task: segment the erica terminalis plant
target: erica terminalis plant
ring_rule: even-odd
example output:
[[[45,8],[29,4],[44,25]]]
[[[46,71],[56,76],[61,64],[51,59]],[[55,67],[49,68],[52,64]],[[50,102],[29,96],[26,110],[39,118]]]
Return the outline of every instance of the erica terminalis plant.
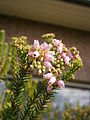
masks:
[[[65,82],[69,81],[69,80],[74,78],[74,75],[76,71],[82,67],[82,63],[81,59],[79,55],[79,52],[75,47],[67,48],[64,43],[60,40],[56,39],[54,33],[49,33],[51,34],[44,34],[42,37],[45,42],[41,44],[40,45],[39,40],[34,40],[34,44],[32,45],[27,44],[27,38],[24,36],[18,37],[20,38],[14,37],[12,39],[12,45],[13,49],[12,53],[12,63],[11,67],[12,81],[10,81],[10,83],[8,93],[8,99],[6,104],[3,104],[3,108],[2,117],[3,120],[17,120],[15,119],[22,120],[34,120],[38,119],[42,112],[43,112],[44,108],[48,107],[47,104],[55,94],[54,90],[56,89],[65,87]],[[31,75],[37,75],[42,77],[42,80],[37,81],[32,79]]]

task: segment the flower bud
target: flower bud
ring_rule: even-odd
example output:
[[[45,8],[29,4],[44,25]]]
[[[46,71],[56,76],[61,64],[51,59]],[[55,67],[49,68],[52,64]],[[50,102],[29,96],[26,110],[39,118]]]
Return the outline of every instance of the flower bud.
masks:
[[[63,66],[62,65],[61,70],[64,70],[66,68]]]
[[[34,69],[34,66],[32,65],[29,66],[31,67],[29,68]]]
[[[42,66],[41,65],[37,65],[37,69],[41,69]]]
[[[42,56],[40,60],[43,61],[44,59]]]
[[[57,39],[53,39],[52,42],[54,46],[58,46],[60,43],[61,42]]]
[[[39,49],[40,45],[39,47],[39,41],[38,40],[34,40],[34,49]]]
[[[58,80],[58,86],[61,88],[65,87],[65,85],[63,81],[62,80]]]
[[[40,68],[38,72],[39,72],[39,76],[42,72]]]
[[[57,63],[60,63],[60,60],[57,60]]]
[[[58,67],[60,67],[60,64],[55,65]]]
[[[54,76],[52,77],[51,78],[48,83],[52,85],[52,84],[56,82],[56,78]]]
[[[45,69],[42,69],[43,73],[45,73]]]
[[[37,60],[37,64],[40,65],[42,63],[38,61]]]
[[[50,68],[47,70],[50,72],[53,70]]]
[[[52,79],[50,78],[54,75],[51,73],[46,73],[48,74],[45,74],[42,76],[46,79]]]
[[[61,74],[62,72],[60,68],[57,68],[58,73]]]
[[[50,62],[48,61],[44,61],[44,64],[46,68],[51,68],[52,66]]]
[[[66,53],[67,49],[65,46],[63,49]]]
[[[36,64],[36,59],[35,61],[34,59],[32,64],[36,65],[34,64]]]
[[[36,63],[35,65],[36,69],[38,66]]]
[[[45,66],[42,66],[43,69],[45,69]]]
[[[61,58],[60,61],[63,61],[63,58]]]
[[[47,88],[47,92],[50,93],[53,88],[52,84],[51,86],[50,84]]]
[[[60,65],[63,66],[64,64],[63,60],[62,62],[61,60]]]
[[[40,54],[38,53],[40,52],[37,51],[33,52],[32,57],[37,58],[38,58]]]

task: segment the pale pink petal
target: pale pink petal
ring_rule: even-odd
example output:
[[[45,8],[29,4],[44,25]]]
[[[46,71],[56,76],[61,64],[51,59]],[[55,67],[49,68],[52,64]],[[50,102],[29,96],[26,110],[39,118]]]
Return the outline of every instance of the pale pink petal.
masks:
[[[39,41],[38,40],[34,40],[34,49],[39,49],[40,45],[39,46]]]
[[[45,54],[45,60],[50,61],[54,61],[54,56],[50,54]]]
[[[42,50],[50,50],[51,46],[51,44],[47,44],[45,41],[42,45],[41,43],[41,47],[44,49]]]
[[[64,58],[66,57],[66,53],[63,52],[62,55],[63,59]]]
[[[47,87],[47,92],[51,92],[51,91],[53,88],[53,86],[51,85]]]
[[[56,78],[54,76],[52,77],[51,78],[48,83],[52,85],[53,84],[56,82]]]
[[[52,55],[55,55],[55,51],[49,51],[48,53]]]
[[[60,43],[60,41],[56,39],[53,39],[52,42],[54,46],[58,46]]]
[[[40,54],[38,53],[40,52],[37,51],[33,52],[32,57],[37,58],[38,58]]]
[[[68,50],[67,54],[72,60],[73,56],[71,52],[69,51]]]
[[[45,79],[49,79],[54,75],[51,73],[46,73],[48,74],[44,74],[43,76]]]
[[[67,64],[68,65],[71,59],[67,56],[64,58],[65,64]]]
[[[44,61],[44,64],[46,68],[51,68],[52,66],[50,62],[48,61]]]
[[[65,86],[64,82],[62,80],[58,80],[58,85],[60,88],[64,88]]]
[[[58,55],[57,59],[60,60],[61,59],[61,55]]]
[[[32,51],[30,50],[28,54],[29,56],[33,56],[32,55],[34,51]]]
[[[63,50],[63,44],[61,42],[57,49],[58,53],[61,53]]]

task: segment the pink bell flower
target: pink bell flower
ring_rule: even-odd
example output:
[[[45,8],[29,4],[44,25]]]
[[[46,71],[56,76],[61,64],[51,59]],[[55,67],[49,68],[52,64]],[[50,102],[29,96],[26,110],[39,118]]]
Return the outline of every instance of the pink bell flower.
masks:
[[[60,41],[56,39],[53,39],[52,42],[54,46],[58,46],[60,43]]]
[[[51,73],[46,73],[48,74],[44,74],[43,76],[45,79],[49,79],[54,75]]]
[[[45,54],[45,60],[48,61],[54,61],[54,56],[50,54]]]
[[[64,82],[62,80],[58,80],[58,85],[60,88],[64,88],[65,86]]]
[[[61,59],[61,55],[58,55],[57,59],[60,60]]]
[[[61,53],[63,50],[63,44],[61,42],[57,49],[58,53]]]
[[[38,40],[34,40],[34,49],[39,49],[40,45],[39,46],[39,41]]]
[[[48,53],[52,55],[55,55],[55,51],[49,51]]]
[[[62,55],[63,59],[64,58],[66,57],[66,53],[63,52]]]
[[[69,51],[68,50],[67,54],[72,60],[73,56],[71,52]]]
[[[40,54],[38,53],[40,52],[37,51],[33,52],[32,57],[37,58],[38,58]]]
[[[53,86],[51,85],[47,87],[47,92],[51,92],[51,91],[53,88]]]
[[[32,55],[34,51],[30,50],[28,54],[29,56],[33,56]]]
[[[46,68],[51,68],[52,66],[50,62],[48,61],[44,61],[44,64]]]
[[[67,56],[64,58],[65,64],[67,64],[68,65],[71,59]]]
[[[41,47],[44,49],[42,50],[50,50],[51,46],[51,44],[47,44],[45,41],[42,45],[41,43]]]
[[[48,83],[52,85],[53,84],[56,82],[56,78],[54,76],[52,77],[51,78]]]

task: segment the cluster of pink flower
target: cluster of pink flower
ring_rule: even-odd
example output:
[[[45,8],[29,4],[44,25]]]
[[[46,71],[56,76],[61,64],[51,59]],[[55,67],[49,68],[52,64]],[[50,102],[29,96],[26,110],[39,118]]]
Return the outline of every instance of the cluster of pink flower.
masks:
[[[32,45],[30,51],[28,52],[29,60],[31,60],[30,69],[38,71],[39,75],[41,75],[42,74],[44,79],[48,80],[48,85],[49,83],[47,90],[50,91],[52,90],[54,85],[58,85],[61,88],[65,87],[64,81],[60,77],[63,72],[64,71],[65,71],[66,66],[70,66],[71,65],[71,61],[75,60],[75,59],[79,58],[79,53],[75,47],[73,47],[69,49],[68,50],[62,42],[62,40],[55,39],[51,39],[53,40],[48,44],[45,42],[40,45],[38,40],[34,40],[34,45]]]

